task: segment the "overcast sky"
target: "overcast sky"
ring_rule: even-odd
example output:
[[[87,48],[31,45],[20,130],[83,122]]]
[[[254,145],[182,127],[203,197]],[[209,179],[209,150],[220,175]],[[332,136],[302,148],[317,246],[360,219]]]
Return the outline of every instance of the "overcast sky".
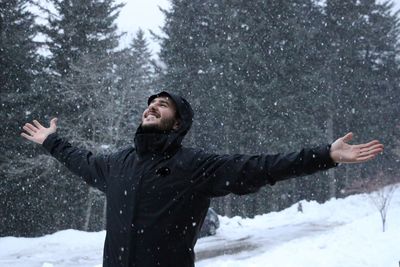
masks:
[[[148,30],[158,33],[162,32],[158,29],[164,24],[164,18],[163,13],[159,10],[159,6],[164,9],[169,9],[170,5],[169,0],[119,0],[118,2],[126,3],[122,9],[119,17],[117,21],[118,26],[121,31],[127,32],[127,36],[122,40],[121,44],[124,46],[130,42],[137,31],[140,28],[145,31],[148,42],[149,40],[150,48],[153,53],[158,52],[159,47],[156,43],[152,41]]]

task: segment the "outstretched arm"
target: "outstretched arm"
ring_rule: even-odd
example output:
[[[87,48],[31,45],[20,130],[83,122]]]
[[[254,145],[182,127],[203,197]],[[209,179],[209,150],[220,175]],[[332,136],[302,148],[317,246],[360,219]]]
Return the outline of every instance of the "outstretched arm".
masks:
[[[329,145],[321,146],[313,148],[305,148],[298,152],[294,152],[286,154],[264,155],[249,156],[243,155],[210,155],[203,160],[202,168],[196,180],[196,189],[208,196],[221,196],[230,193],[241,194],[245,194],[257,191],[262,186],[268,183],[272,185],[276,182],[291,178],[310,174],[337,166],[337,163],[358,163],[373,159],[378,154],[383,151],[383,146],[379,141],[375,140],[365,144],[351,145],[347,143],[352,139],[353,134],[349,133]]]
[[[261,187],[267,184],[272,185],[279,181],[301,176],[308,175],[334,167],[337,165],[330,156],[330,145],[323,145],[312,148],[305,148],[297,152],[278,154],[244,155],[240,154],[232,155],[223,155],[205,154],[197,157],[201,165],[198,172],[193,172],[194,189],[209,197],[222,196],[231,193],[240,194],[246,194],[255,192]]]
[[[57,126],[56,125],[57,119],[55,118],[50,121],[50,128],[43,127],[36,119],[32,123],[27,123],[22,127],[26,132],[20,133],[23,137],[29,140],[42,145],[48,152],[67,167],[70,171],[84,179],[88,184],[97,188],[102,191],[106,191],[107,185],[107,181],[110,171],[110,155],[100,155],[96,156],[87,150],[73,146],[68,142],[59,137],[56,133]]]
[[[351,145],[347,143],[352,140],[354,134],[350,132],[344,136],[336,140],[331,146],[330,155],[333,161],[337,163],[359,163],[367,161],[373,159],[377,155],[383,151],[383,146],[378,140],[374,140],[370,142],[363,144]]]

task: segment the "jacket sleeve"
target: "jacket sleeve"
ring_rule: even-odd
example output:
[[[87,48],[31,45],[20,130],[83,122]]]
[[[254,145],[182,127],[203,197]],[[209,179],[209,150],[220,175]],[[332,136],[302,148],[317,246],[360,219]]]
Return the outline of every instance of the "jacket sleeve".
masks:
[[[222,196],[231,193],[242,195],[255,192],[261,187],[267,184],[272,185],[279,181],[299,176],[309,175],[319,171],[326,170],[338,165],[331,159],[329,154],[330,150],[330,145],[326,145],[309,149],[303,149],[299,152],[295,152],[287,154],[263,155],[250,156],[248,155],[216,155],[212,154],[204,155],[201,161],[201,165],[195,179],[195,185],[197,190],[210,197]]]
[[[106,181],[110,171],[110,155],[101,155],[95,156],[90,151],[72,146],[70,143],[62,139],[55,132],[46,138],[42,145],[49,153],[68,168],[73,173],[83,178],[86,183],[104,192],[106,191],[107,185]]]

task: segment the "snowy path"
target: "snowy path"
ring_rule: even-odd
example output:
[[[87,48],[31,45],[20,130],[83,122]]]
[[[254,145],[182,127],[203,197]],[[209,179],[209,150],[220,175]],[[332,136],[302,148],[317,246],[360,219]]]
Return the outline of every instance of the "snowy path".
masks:
[[[195,248],[196,254],[197,264],[196,266],[201,267],[204,263],[208,263],[214,260],[212,258],[230,255],[229,259],[244,259],[264,252],[272,248],[296,239],[308,236],[308,237],[322,233],[331,230],[333,227],[342,225],[339,223],[330,223],[326,224],[314,223],[299,223],[301,224],[279,226],[266,228],[258,235],[248,235],[229,240],[222,238],[218,235],[211,237],[207,237],[199,240]]]

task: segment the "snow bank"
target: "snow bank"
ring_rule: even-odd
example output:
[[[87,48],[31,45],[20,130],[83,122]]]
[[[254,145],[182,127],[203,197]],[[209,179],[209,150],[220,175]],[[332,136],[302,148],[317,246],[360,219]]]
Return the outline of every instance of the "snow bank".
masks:
[[[368,195],[364,194],[352,196],[342,199],[333,199],[323,204],[313,202],[302,201],[303,213],[297,212],[297,204],[280,212],[275,212],[259,216],[252,219],[220,217],[221,225],[216,236],[199,239],[196,249],[198,257],[197,267],[235,267],[268,266],[293,267],[360,267],[399,266],[400,256],[400,247],[398,243],[400,239],[400,188],[393,195],[387,216],[387,227],[386,232],[382,232],[380,214]],[[102,259],[102,250],[105,232],[91,233],[73,230],[65,230],[54,234],[36,238],[26,238],[6,237],[0,238],[0,266],[9,267],[100,267]]]

